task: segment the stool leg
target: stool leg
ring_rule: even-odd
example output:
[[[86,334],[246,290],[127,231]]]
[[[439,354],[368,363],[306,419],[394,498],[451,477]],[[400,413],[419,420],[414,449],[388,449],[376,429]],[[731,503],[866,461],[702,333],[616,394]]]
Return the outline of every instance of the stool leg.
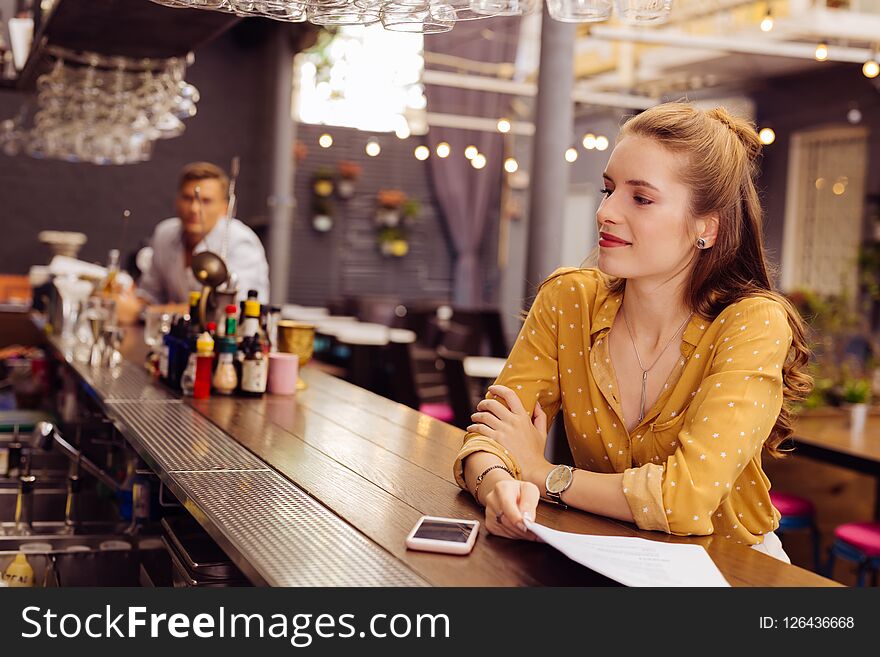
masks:
[[[868,568],[867,563],[863,561],[859,563],[857,574],[857,587],[864,587],[866,583],[866,576]]]
[[[821,559],[820,555],[821,535],[817,526],[814,522],[811,527],[811,531],[813,544],[813,551],[815,572],[819,573],[821,568]]]
[[[829,549],[829,553],[825,568],[824,576],[830,579],[833,579],[833,574],[836,556],[834,550],[833,546]]]

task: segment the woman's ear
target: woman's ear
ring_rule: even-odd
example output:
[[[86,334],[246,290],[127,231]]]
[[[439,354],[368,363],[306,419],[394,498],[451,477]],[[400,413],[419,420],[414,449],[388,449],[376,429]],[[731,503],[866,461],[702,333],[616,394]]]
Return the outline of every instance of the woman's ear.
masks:
[[[718,213],[714,213],[705,217],[698,219],[696,223],[698,232],[696,237],[701,237],[706,240],[707,247],[714,246],[717,237],[720,219]]]

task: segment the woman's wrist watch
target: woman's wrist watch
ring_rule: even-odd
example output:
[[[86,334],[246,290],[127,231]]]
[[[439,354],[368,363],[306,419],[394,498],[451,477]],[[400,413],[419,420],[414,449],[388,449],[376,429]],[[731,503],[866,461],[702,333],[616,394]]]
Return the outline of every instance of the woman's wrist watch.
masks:
[[[573,481],[573,468],[567,465],[560,464],[554,467],[547,475],[545,482],[546,499],[564,508],[568,507],[561,501],[561,494],[567,490],[571,485]]]

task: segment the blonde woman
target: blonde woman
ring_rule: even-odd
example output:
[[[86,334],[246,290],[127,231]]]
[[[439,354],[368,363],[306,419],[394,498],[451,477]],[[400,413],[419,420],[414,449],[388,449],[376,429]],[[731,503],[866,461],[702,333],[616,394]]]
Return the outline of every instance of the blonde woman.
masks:
[[[789,404],[806,396],[813,383],[805,371],[809,356],[801,318],[785,298],[773,290],[762,242],[762,212],[755,184],[760,143],[753,127],[720,108],[706,112],[685,103],[669,103],[652,108],[626,122],[604,172],[604,197],[596,213],[599,242],[597,268],[559,270],[543,283],[502,373],[478,407],[454,466],[457,482],[485,506],[488,531],[511,538],[535,538],[523,525],[524,516],[533,519],[540,499],[636,524],[639,528],[679,535],[717,535],[789,561],[774,533],[780,519],[769,498],[770,483],[762,469],[762,452],[778,455],[778,446],[792,432]],[[575,468],[546,462],[544,454],[548,422],[561,410]]]

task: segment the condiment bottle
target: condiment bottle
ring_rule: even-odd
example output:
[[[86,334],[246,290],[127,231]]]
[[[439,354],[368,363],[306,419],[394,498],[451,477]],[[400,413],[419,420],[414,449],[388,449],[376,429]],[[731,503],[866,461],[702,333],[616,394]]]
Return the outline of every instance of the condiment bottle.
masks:
[[[262,338],[262,332],[260,324],[260,306],[259,301],[252,299],[248,299],[245,303],[245,317],[241,329],[241,335],[246,338],[256,335]]]
[[[241,392],[246,396],[261,396],[266,392],[268,376],[268,359],[263,352],[259,334],[255,334],[243,342],[244,356],[242,367]]]
[[[226,315],[225,326],[225,333],[226,337],[235,338],[237,330],[237,308],[234,304],[226,305],[225,311]]]
[[[34,574],[33,569],[23,552],[19,552],[12,563],[8,567],[3,575],[3,579],[9,587],[33,587],[34,581]]]
[[[227,336],[220,340],[219,347],[218,363],[214,374],[213,381],[214,390],[219,394],[226,395],[230,395],[235,392],[238,385],[238,376],[234,364],[234,356],[237,350],[235,338]]]
[[[212,368],[213,362],[214,341],[210,334],[206,331],[200,335],[197,341],[196,369],[193,393],[194,398],[203,399],[210,397]]]
[[[201,292],[197,291],[191,291],[189,294],[189,304],[190,308],[189,313],[191,324],[191,330],[197,334],[199,331],[199,309],[201,297]]]

